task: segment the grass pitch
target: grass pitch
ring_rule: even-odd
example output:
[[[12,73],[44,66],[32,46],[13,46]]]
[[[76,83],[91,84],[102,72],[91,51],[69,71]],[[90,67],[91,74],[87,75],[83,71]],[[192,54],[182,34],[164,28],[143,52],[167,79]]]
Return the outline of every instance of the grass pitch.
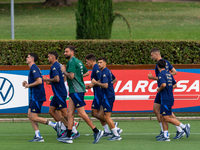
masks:
[[[111,39],[155,39],[178,40],[198,40],[200,36],[200,32],[199,28],[200,24],[199,20],[200,16],[200,3],[190,2],[191,3],[181,2],[120,2],[113,4],[114,12],[118,12],[126,17],[131,27],[132,32],[132,36],[130,37],[127,26],[123,20],[119,18],[115,20],[113,25]],[[76,3],[73,3],[73,6],[69,7],[47,7],[42,5],[42,2],[38,3],[26,3],[22,4],[16,3],[15,6],[15,39],[42,40],[72,40],[76,39],[76,20],[75,15],[76,7]],[[11,39],[10,18],[10,4],[0,4],[0,39]],[[19,1],[28,1],[26,0],[16,0]],[[8,0],[2,0],[4,1],[11,2]]]
[[[92,131],[86,124],[86,123],[81,121],[78,130],[81,135],[78,139],[73,140],[74,144],[67,144],[56,141],[56,134],[54,130],[50,126],[44,125],[39,124],[40,132],[46,142],[42,143],[31,143],[27,141],[32,139],[34,135],[34,132],[29,122],[9,123],[0,123],[0,140],[1,150],[33,150],[37,149],[40,150],[44,149],[49,150],[53,150],[57,149],[62,150],[66,149],[75,150],[101,150],[105,149],[105,150],[109,149],[114,150],[128,149],[139,150],[154,150],[158,149],[167,150],[171,149],[182,150],[186,150],[190,149],[195,150],[199,149],[199,138],[200,134],[199,130],[200,122],[199,120],[183,120],[182,123],[190,123],[191,127],[191,134],[189,138],[184,137],[178,140],[173,140],[173,138],[175,135],[175,126],[169,125],[170,138],[171,140],[170,142],[157,142],[155,136],[159,134],[159,128],[160,130],[159,124],[155,121],[119,121],[119,126],[124,130],[122,134],[121,133],[122,139],[121,141],[108,141],[106,137],[102,137],[98,144],[93,144],[93,138]],[[98,121],[93,122],[98,128],[103,129]]]

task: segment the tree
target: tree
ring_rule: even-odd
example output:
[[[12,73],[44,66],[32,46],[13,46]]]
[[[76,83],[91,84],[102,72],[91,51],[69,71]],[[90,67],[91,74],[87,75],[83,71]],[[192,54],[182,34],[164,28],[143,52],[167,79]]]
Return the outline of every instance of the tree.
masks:
[[[130,27],[128,23],[128,22],[124,16],[118,13],[113,13],[113,4],[112,0],[78,0],[76,15],[77,26],[76,31],[76,39],[110,39],[111,35],[112,27],[114,21],[116,17],[122,17],[126,22],[128,26],[130,33]]]
[[[44,5],[49,6],[71,6],[71,0],[46,0],[44,3]]]

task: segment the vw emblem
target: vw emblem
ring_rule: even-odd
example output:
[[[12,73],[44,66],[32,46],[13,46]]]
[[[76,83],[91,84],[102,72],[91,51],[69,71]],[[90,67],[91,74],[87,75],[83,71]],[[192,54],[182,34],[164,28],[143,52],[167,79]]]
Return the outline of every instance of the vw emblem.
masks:
[[[14,95],[14,87],[12,83],[7,79],[3,77],[0,77],[0,105],[2,105],[6,104],[10,101],[11,101]]]

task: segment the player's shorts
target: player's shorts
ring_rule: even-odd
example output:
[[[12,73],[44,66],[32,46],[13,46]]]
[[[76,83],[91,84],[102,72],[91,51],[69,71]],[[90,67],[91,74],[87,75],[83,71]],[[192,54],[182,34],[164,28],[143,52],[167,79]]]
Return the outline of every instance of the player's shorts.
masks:
[[[100,107],[102,103],[102,99],[95,96],[93,100],[93,102],[91,108],[93,109],[100,110]]]
[[[163,115],[161,116],[165,116],[172,115],[172,106],[171,105],[169,106],[170,105],[165,105],[161,104],[160,113],[161,114]]]
[[[161,103],[161,97],[160,92],[158,92],[154,101],[154,103],[162,104]]]
[[[66,100],[66,96],[61,96],[63,97],[55,95],[54,95],[51,101],[50,106],[56,107],[58,111],[59,110],[63,108],[67,108]]]
[[[29,104],[29,108],[30,108],[32,113],[41,113],[41,109],[43,104],[43,101],[34,101],[30,100]]]
[[[105,98],[103,99],[102,104],[104,112],[112,112],[113,106],[114,100],[115,102],[115,97],[111,97],[113,98],[107,98],[109,99]]]
[[[71,97],[72,101],[74,102],[75,108],[79,108],[85,106],[86,104],[84,101],[84,94],[86,93],[71,93],[70,92],[69,97]]]

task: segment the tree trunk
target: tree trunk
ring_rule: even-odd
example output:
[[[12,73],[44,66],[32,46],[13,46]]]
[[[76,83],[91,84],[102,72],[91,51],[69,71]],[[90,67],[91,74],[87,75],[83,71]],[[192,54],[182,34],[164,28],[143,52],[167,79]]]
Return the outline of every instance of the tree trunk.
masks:
[[[46,0],[44,3],[44,5],[49,6],[71,6],[71,0]]]

